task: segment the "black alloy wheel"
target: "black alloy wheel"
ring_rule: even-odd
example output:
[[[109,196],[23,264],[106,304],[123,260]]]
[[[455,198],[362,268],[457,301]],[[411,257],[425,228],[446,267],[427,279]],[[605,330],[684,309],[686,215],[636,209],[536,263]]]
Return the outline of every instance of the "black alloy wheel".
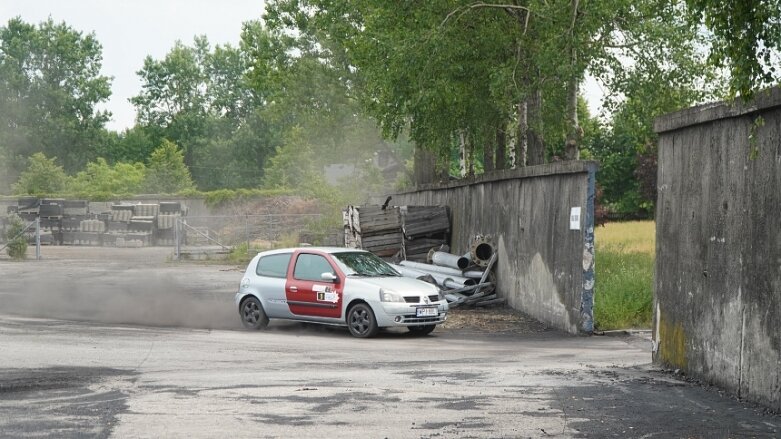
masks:
[[[359,303],[350,308],[347,317],[347,324],[351,334],[356,337],[361,338],[368,338],[373,337],[377,334],[379,330],[375,316],[371,308],[366,303]]]
[[[257,298],[253,297],[249,297],[242,302],[240,309],[240,311],[242,322],[245,328],[258,330],[264,328],[268,325],[269,320],[264,311],[261,304]]]

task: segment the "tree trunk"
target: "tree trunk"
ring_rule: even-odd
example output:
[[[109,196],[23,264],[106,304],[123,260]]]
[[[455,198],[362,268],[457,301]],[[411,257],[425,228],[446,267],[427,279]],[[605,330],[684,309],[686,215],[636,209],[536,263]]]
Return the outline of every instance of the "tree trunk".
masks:
[[[501,170],[506,168],[506,122],[502,121],[497,125],[496,130],[496,147],[495,154],[496,152],[495,163],[495,169]]]
[[[475,170],[474,166],[475,162],[475,143],[473,135],[466,135],[467,167],[467,176],[472,178],[475,174]]]
[[[545,163],[545,149],[543,133],[542,108],[542,91],[538,88],[530,93],[527,110],[528,120],[527,143],[527,164],[531,166]]]
[[[580,76],[573,72],[576,71],[578,56],[574,41],[574,32],[576,27],[578,12],[579,0],[572,0],[572,15],[570,31],[570,60],[573,73],[570,73],[570,77],[567,84],[567,114],[566,116],[568,131],[565,147],[565,160],[579,160],[579,145],[583,133],[578,121],[577,102],[580,80]]]
[[[434,183],[436,179],[436,156],[431,151],[416,144],[414,152],[413,175],[413,183],[417,185]]]
[[[486,136],[483,142],[483,161],[484,173],[492,172],[495,168],[495,159],[494,155],[497,144],[495,139],[491,139],[491,136]]]
[[[517,115],[518,125],[514,152],[511,167],[514,169],[520,167],[525,166],[526,153],[528,144],[528,104],[526,99],[517,104]]]
[[[579,160],[579,145],[583,133],[578,121],[577,105],[578,87],[579,81],[575,78],[569,80],[567,95],[567,121],[568,131],[565,148],[565,160]]]
[[[466,175],[467,171],[466,161],[467,159],[466,142],[465,135],[463,131],[459,131],[459,177],[463,179]]]

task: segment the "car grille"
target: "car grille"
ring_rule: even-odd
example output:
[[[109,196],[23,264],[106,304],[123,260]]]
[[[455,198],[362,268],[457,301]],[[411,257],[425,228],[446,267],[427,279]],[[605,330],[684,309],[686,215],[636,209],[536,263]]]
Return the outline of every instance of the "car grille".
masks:
[[[443,321],[442,315],[437,316],[420,317],[410,316],[406,316],[404,319],[404,323],[437,323]]]
[[[422,299],[418,296],[404,296],[404,299],[406,303],[420,303]],[[437,295],[429,295],[428,297],[429,301],[434,302],[436,302],[440,300],[439,296]]]

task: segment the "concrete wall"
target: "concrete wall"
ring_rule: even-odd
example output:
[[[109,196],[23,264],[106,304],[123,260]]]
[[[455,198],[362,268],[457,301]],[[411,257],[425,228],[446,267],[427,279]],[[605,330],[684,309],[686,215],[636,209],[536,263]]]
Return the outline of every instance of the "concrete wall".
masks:
[[[465,254],[474,234],[491,234],[498,253],[497,270],[497,292],[508,300],[509,305],[553,326],[572,333],[593,331],[593,195],[596,164],[592,162],[561,162],[557,163],[498,172],[469,181],[422,187],[415,191],[393,194],[392,205],[446,205],[450,207],[452,226],[452,252]],[[580,230],[570,230],[570,212],[572,207],[581,207]],[[386,197],[378,198],[372,202],[381,203]]]
[[[740,396],[781,410],[781,90],[773,89],[746,105],[712,104],[693,108],[659,118],[655,127],[660,136],[659,150],[655,294],[655,363],[683,369],[688,373],[731,390]]]

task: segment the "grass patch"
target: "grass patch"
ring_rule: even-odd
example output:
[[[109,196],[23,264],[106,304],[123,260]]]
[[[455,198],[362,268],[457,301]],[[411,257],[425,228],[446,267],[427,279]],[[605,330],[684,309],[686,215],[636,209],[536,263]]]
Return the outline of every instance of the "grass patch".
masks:
[[[611,223],[596,229],[596,286],[594,315],[596,328],[603,330],[633,328],[649,328],[651,324],[653,293],[653,276],[655,252],[655,225],[653,221],[635,221],[622,223]]]

